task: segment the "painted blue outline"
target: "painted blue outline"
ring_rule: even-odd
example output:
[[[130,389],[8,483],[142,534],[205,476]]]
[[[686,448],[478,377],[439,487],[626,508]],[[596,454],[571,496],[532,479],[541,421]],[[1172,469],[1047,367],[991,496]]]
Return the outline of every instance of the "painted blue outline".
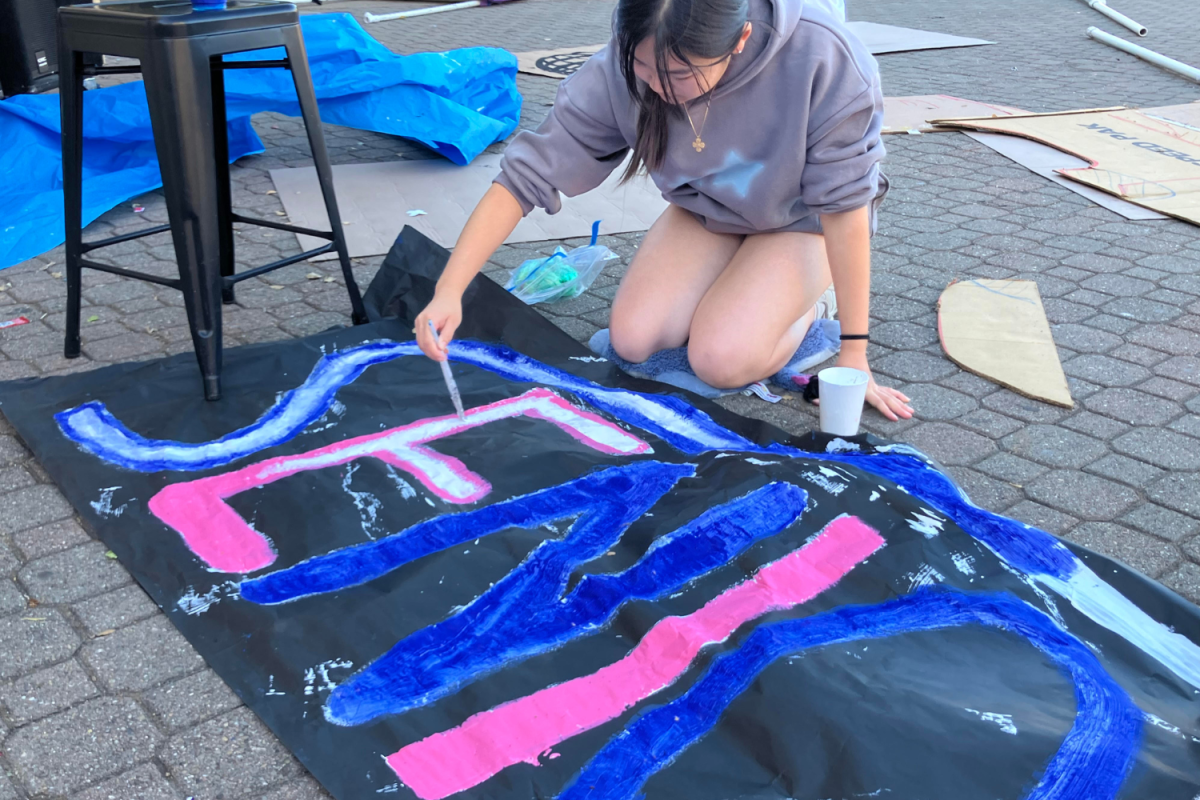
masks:
[[[687,524],[656,540],[639,561],[619,574],[585,574],[571,592],[566,591],[572,573],[616,544],[629,526],[675,485],[679,466],[644,462],[664,472],[657,480],[620,475],[621,487],[574,486],[567,495],[579,495],[586,509],[562,538],[543,541],[523,563],[470,604],[445,620],[411,634],[332,692],[325,708],[326,719],[339,725],[361,725],[388,714],[401,714],[436,701],[485,676],[603,629],[622,605],[632,600],[658,600],[706,574],[727,564],[753,544],[793,526],[806,509],[807,492],[789,483],[771,483],[742,497],[708,510]],[[521,517],[523,527],[579,514],[579,507],[565,511],[552,493],[539,498],[540,517],[530,519],[524,508],[514,512],[513,503],[490,507],[503,515]]]
[[[840,462],[885,477],[947,514],[1018,569],[1067,579],[1078,562],[1074,555],[1049,534],[979,508],[970,503],[951,480],[920,459],[910,455],[841,453],[827,454],[812,453],[777,444],[762,447],[722,427],[706,414],[674,397],[610,389],[547,366],[507,348],[493,347],[469,341],[454,341],[449,348],[451,359],[483,368],[511,381],[537,383],[568,391],[626,423],[647,431],[689,455],[725,450]],[[421,352],[415,342],[373,342],[321,357],[303,385],[285,394],[256,423],[211,442],[195,444],[146,439],[129,430],[96,401],[55,415],[64,434],[89,452],[106,461],[139,471],[211,469],[288,441],[327,412],[338,390],[356,379],[369,367]]]
[[[1086,646],[1029,605],[1007,594],[969,595],[952,591],[927,590],[873,606],[845,607],[813,617],[759,626],[738,649],[717,658],[703,677],[677,700],[641,714],[599,751],[560,795],[557,800],[632,800],[638,797],[646,781],[710,731],[733,700],[745,691],[764,669],[783,656],[815,647],[974,624],[998,628],[1024,637],[1073,680],[1077,707],[1075,722],[1026,800],[1109,800],[1116,797],[1132,765],[1142,736],[1143,714]]]
[[[284,569],[240,583],[240,598],[262,605],[278,604],[362,585],[423,557],[506,529],[538,527],[553,521],[602,514],[624,518],[626,502],[637,512],[622,524],[621,530],[653,505],[681,479],[695,476],[694,465],[644,461],[599,471],[550,488],[466,512],[435,517],[383,538],[323,554]]]
[[[254,423],[211,442],[195,443],[149,439],[127,429],[101,402],[93,401],[54,415],[65,436],[96,457],[121,467],[140,472],[205,470],[220,467],[290,440],[329,411],[338,390],[356,380],[368,367],[421,353],[415,342],[379,341],[323,356],[302,385],[286,393]],[[665,440],[681,452],[695,455],[711,450],[757,450],[751,442],[713,423],[712,419],[680,399],[607,388],[547,366],[507,348],[495,347],[469,341],[454,341],[448,350],[451,360],[476,366],[518,383],[538,383],[570,391],[592,405]]]

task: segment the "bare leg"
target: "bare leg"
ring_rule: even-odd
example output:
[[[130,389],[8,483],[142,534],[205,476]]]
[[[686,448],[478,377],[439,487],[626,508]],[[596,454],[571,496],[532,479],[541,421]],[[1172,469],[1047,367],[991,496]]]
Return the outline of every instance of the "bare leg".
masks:
[[[804,338],[813,320],[813,307],[820,296],[832,283],[823,236],[803,233],[778,233],[747,236],[728,264],[704,294],[691,321],[688,355],[692,368],[703,381],[720,388],[734,388],[766,378],[786,365]]]
[[[672,204],[652,226],[631,263],[614,300],[610,320],[611,345],[622,358],[637,364],[661,349],[681,346],[687,342],[697,308],[742,245],[743,237],[709,232],[689,213]]]

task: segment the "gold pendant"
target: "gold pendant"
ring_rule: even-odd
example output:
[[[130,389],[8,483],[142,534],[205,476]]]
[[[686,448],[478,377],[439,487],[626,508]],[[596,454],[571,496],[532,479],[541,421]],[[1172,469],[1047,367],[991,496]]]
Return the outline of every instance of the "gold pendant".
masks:
[[[692,145],[696,152],[699,153],[704,149],[706,145],[698,135],[692,144]]]

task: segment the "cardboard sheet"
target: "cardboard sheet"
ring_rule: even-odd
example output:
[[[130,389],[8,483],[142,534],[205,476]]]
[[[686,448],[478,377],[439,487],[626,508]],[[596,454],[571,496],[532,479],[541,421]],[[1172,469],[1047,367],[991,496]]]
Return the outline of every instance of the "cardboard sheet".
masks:
[[[1050,114],[1029,115],[987,120],[938,120],[939,125],[1021,136],[1059,149],[1083,159],[1090,166],[1058,170],[1059,174],[1169,216],[1200,224],[1200,128],[1179,122],[1153,110],[1103,109]],[[1189,113],[1187,108],[1173,110],[1177,115]]]
[[[939,130],[938,126],[929,123],[930,119],[989,117],[1001,117],[1026,114],[1024,110],[1006,106],[981,102],[944,95],[885,97],[884,102],[885,109],[883,134],[899,134],[917,132],[925,133]]]
[[[991,41],[903,27],[863,21],[851,21],[845,24],[869,49],[873,55],[924,50],[966,47],[995,44]]]
[[[896,26],[853,20],[846,25],[875,55],[931,49],[941,49],[995,44],[989,41]],[[516,53],[520,72],[560,79],[574,73],[589,57],[603,48],[605,44],[597,44],[576,47]]]
[[[334,167],[335,184],[351,257],[385,254],[406,223],[444,247],[453,247],[473,208],[487,190],[499,170],[500,154],[485,154],[463,168],[441,160],[412,160]],[[622,168],[617,168],[607,181],[595,190],[575,198],[564,198],[562,211],[553,216],[538,208],[523,220],[506,242],[514,243],[588,236],[594,220],[601,220],[601,234],[646,231],[668,205],[652,182],[643,176],[623,186],[618,185]],[[328,220],[313,167],[270,171],[291,223],[320,230],[327,229]],[[320,240],[298,235],[302,248],[319,247]],[[423,215],[409,216],[409,212],[424,211]]]
[[[1083,168],[1088,166],[1085,161],[1049,146],[1021,137],[975,131],[965,131],[967,135],[993,150],[1036,173],[1093,202],[1130,220],[1159,220],[1169,218],[1153,210],[1123,200],[1116,196],[1062,176],[1058,170]]]
[[[1172,106],[1145,108],[1141,111],[1151,117],[1164,119],[1200,130],[1200,99],[1191,103]]]
[[[943,293],[938,302],[938,328],[942,347],[948,358],[964,369],[1029,397],[1069,408],[1074,405],[1058,356],[1036,283],[1032,281],[971,279],[952,283]]]

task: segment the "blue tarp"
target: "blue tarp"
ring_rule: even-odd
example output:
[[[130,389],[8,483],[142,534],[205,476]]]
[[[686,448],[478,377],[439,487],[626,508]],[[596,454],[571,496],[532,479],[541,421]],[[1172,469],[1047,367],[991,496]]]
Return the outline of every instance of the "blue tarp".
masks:
[[[350,14],[304,15],[301,22],[323,122],[376,131],[416,140],[456,163],[465,165],[491,144],[508,136],[517,125],[522,101],[515,84],[516,57],[501,49],[477,48],[402,56],[393,53],[365,32]],[[0,101],[0,268],[11,266],[50,250],[64,241],[59,101],[57,95],[26,95]],[[84,201],[83,216],[85,225],[123,201],[161,186],[143,84],[139,81],[85,93]],[[226,73],[231,160],[264,150],[249,121],[252,114],[268,110],[298,117],[299,107],[289,72],[282,70],[235,70]],[[230,59],[283,58],[281,50],[241,54]]]

